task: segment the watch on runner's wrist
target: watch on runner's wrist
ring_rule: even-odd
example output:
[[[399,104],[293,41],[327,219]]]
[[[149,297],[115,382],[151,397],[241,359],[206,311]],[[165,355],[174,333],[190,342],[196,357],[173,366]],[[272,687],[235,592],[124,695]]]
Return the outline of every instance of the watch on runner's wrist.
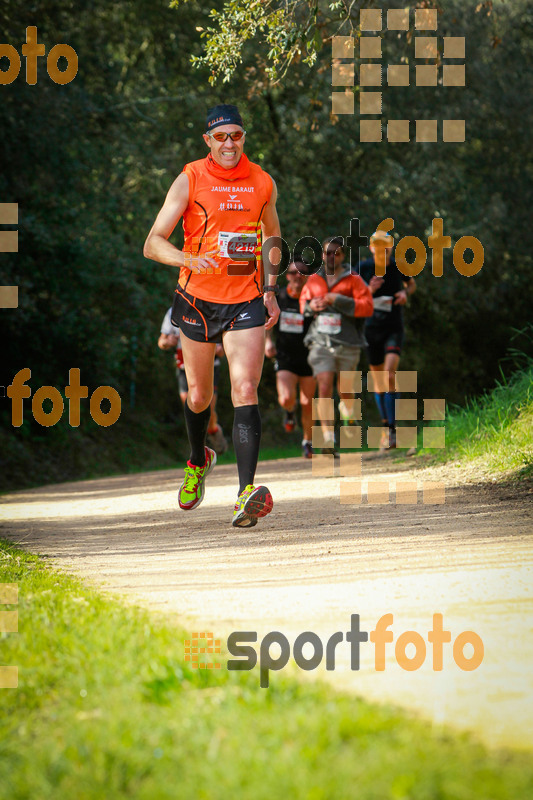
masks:
[[[272,292],[277,296],[279,293],[279,286],[277,285],[267,285],[263,286],[263,293]]]

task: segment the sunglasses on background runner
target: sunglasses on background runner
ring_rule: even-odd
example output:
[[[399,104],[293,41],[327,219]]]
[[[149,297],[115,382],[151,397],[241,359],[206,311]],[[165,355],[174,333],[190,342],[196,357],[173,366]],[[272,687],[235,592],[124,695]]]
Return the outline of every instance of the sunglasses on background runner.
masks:
[[[208,136],[214,139],[219,142],[225,142],[229,136],[234,142],[236,142],[241,140],[245,135],[247,131],[234,131],[236,132],[226,133],[221,132],[215,133],[207,133]]]

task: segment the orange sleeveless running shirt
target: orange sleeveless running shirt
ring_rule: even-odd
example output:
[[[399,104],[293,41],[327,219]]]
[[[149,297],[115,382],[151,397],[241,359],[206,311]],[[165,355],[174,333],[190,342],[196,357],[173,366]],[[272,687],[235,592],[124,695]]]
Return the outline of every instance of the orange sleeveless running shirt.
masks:
[[[178,286],[199,299],[225,304],[232,304],[254,299],[262,293],[261,246],[261,219],[272,192],[272,179],[260,166],[249,161],[243,153],[238,165],[240,174],[247,175],[231,181],[208,170],[209,157],[186,164],[183,170],[189,179],[189,204],[183,215],[183,225],[185,238],[183,250],[196,255],[216,251],[212,256],[219,266],[210,273],[204,274],[195,273],[185,267],[180,268]],[[251,255],[250,260],[242,260]]]

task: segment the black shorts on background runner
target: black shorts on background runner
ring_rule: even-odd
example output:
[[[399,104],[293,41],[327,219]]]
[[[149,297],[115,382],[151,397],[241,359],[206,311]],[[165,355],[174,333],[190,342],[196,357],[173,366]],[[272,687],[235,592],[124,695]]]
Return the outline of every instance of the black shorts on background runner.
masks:
[[[171,319],[174,325],[178,326],[185,336],[196,341],[215,343],[222,343],[222,334],[228,331],[246,329],[263,326],[266,320],[266,314],[262,296],[236,304],[221,304],[196,298],[179,288],[175,294],[172,310]]]
[[[276,335],[276,347],[277,355],[275,363],[275,371],[286,370],[300,377],[312,376],[312,370],[308,363],[308,348],[303,342],[304,337],[308,330],[311,322],[311,318],[304,319],[300,311],[299,300],[288,295],[287,288],[283,286],[278,297],[278,303],[280,310],[280,317],[275,327]]]
[[[274,363],[274,368],[276,372],[283,371],[288,371],[300,377],[305,377],[312,376],[313,372],[307,360],[300,360],[292,359],[285,355],[279,356],[279,354]]]
[[[403,320],[403,307],[399,305],[394,305],[394,297],[397,292],[403,290],[408,279],[399,270],[393,257],[387,267],[382,286],[373,294],[374,304],[374,311],[372,316],[365,321],[364,333],[367,341],[367,353],[369,362],[373,367],[382,364],[387,353],[401,354],[404,339]],[[375,274],[375,266],[374,259],[370,258],[360,263],[357,271],[368,285]],[[378,301],[382,298],[389,298],[389,305],[384,306],[389,310],[380,310]]]

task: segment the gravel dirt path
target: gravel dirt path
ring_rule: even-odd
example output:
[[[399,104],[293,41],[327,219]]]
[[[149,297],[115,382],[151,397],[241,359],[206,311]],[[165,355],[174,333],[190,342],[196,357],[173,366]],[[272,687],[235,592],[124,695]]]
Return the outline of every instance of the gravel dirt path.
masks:
[[[482,480],[475,484],[468,470],[453,466],[429,469],[412,459],[402,462],[368,453],[363,456],[363,483],[368,479],[443,480],[446,484],[446,504],[339,504],[339,478],[313,477],[309,461],[296,459],[262,462],[257,480],[270,486],[275,502],[274,512],[249,531],[230,527],[236,470],[234,465],[218,466],[208,478],[206,497],[198,511],[186,514],[178,510],[176,493],[182,471],[173,470],[56,485],[3,496],[1,535],[52,559],[54,564],[142,606],[169,614],[188,630],[211,630],[223,640],[233,630],[257,631],[259,643],[268,631],[281,631],[291,643],[302,631],[315,631],[324,644],[335,631],[349,631],[351,614],[360,614],[361,630],[372,631],[382,614],[393,613],[394,642],[386,645],[386,670],[374,670],[374,644],[361,644],[361,670],[351,670],[349,643],[338,644],[335,671],[298,672],[301,676],[330,680],[335,687],[373,700],[394,702],[435,722],[473,731],[488,744],[533,747],[532,533],[532,488],[501,485]],[[433,672],[431,648],[427,640],[434,613],[441,613],[453,640],[464,630],[476,631],[484,643],[484,661],[476,671],[461,671],[453,659],[452,644],[444,645],[443,671]],[[395,643],[402,631],[418,631],[427,643],[426,661],[415,671],[404,671],[395,661]],[[414,655],[414,644],[405,653]]]

